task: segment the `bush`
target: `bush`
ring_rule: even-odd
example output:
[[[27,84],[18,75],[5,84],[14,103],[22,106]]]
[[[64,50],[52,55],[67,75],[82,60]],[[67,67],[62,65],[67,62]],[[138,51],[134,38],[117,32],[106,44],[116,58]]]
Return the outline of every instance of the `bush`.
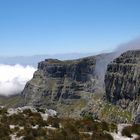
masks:
[[[0,108],[0,115],[6,115],[7,113],[7,108]]]
[[[0,125],[0,139],[3,140],[10,140],[10,135],[9,137],[10,133],[10,130],[9,125],[1,124]]]
[[[40,108],[36,108],[37,112],[45,113],[45,109]]]
[[[26,135],[24,138],[24,140],[35,140],[35,137],[31,135]]]
[[[18,113],[20,114],[14,114],[8,117],[8,121],[11,125],[15,125],[24,126],[26,121],[27,121],[23,115],[24,114]]]
[[[23,114],[30,116],[32,115],[32,111],[29,109],[25,109],[24,111],[23,109]]]
[[[91,135],[83,133],[81,133],[80,136],[80,140],[91,140]]]
[[[131,126],[128,126],[124,127],[121,133],[122,133],[122,136],[125,136],[131,138],[132,136],[132,127]]]
[[[54,140],[66,140],[67,135],[64,131],[63,133],[63,130],[58,130],[60,131],[56,131],[52,134],[54,135],[51,135],[51,139]]]
[[[27,139],[28,140],[30,138],[32,140],[32,139],[35,140],[35,138],[43,137],[44,139],[47,135],[46,130],[43,128],[33,129],[29,127],[25,127],[25,129],[18,132],[17,135],[19,137],[21,136],[25,136],[24,140],[25,139],[26,140]]]
[[[84,113],[83,119],[89,120],[93,120],[93,114],[89,113],[85,114]],[[95,118],[94,117],[94,119],[95,119]]]
[[[140,140],[140,136],[136,138],[134,139],[136,140]]]
[[[103,121],[101,124],[102,124],[102,130],[104,131],[108,131],[108,133],[110,129],[109,128],[109,124],[108,123]]]
[[[132,132],[138,135],[140,135],[140,124],[133,124],[132,127]]]
[[[110,126],[110,132],[116,132],[117,134],[118,130],[117,125],[113,123],[111,123]]]
[[[59,128],[60,119],[56,117],[48,117],[47,122],[47,124],[53,126],[51,127]]]
[[[98,133],[94,133],[93,131],[92,140],[114,140],[114,139],[110,134],[101,132]]]

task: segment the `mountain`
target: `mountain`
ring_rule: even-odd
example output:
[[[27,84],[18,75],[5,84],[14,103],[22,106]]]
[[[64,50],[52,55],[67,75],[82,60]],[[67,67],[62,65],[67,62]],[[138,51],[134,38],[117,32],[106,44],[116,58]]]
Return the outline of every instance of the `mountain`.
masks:
[[[104,81],[104,77],[108,63],[115,57],[114,53],[107,53],[109,54],[104,54],[73,60],[62,61],[55,59],[46,59],[38,64],[38,70],[34,74],[33,79],[27,83],[22,93],[21,98],[22,99],[20,105],[23,106],[31,106],[45,108],[53,109],[57,111],[61,117],[70,117],[77,118],[87,116],[91,116],[97,119],[104,120],[108,121],[121,122],[129,121],[130,119],[129,114],[127,119],[123,115],[129,112],[124,112],[121,108],[110,105],[106,102],[104,96],[105,96]],[[112,112],[108,111],[110,109],[112,109]],[[116,117],[112,117],[113,114]]]
[[[85,107],[89,100],[91,95],[91,92],[95,90],[96,78],[94,73],[95,69],[96,60],[95,57],[91,57],[87,58],[70,61],[62,61],[55,59],[47,59],[43,61],[38,64],[38,69],[35,73],[32,80],[27,83],[24,90],[23,91],[22,96],[24,100],[24,105],[28,105],[40,107],[45,107],[57,110],[61,115],[65,115],[70,114],[75,116],[80,115],[80,113],[81,109]],[[75,113],[70,113],[73,112]]]
[[[116,104],[116,103],[120,102],[121,104],[121,100],[126,99],[130,101],[131,101],[135,100],[139,95],[140,97],[140,50],[137,50],[133,51],[128,51],[124,53],[119,57],[114,60],[113,62],[108,65],[107,70],[105,77],[105,83],[107,99],[111,102]],[[126,103],[126,107],[129,106]],[[125,107],[124,105],[121,106],[123,106]]]
[[[137,119],[136,122],[138,122],[138,120],[140,117],[139,118],[136,116],[140,116],[140,74],[140,50],[132,50],[124,53],[120,56],[114,60],[108,65],[107,70],[105,77],[105,87],[107,100],[112,103],[116,105],[118,105],[125,109],[126,109],[131,112],[132,112],[133,117]]]
[[[114,56],[111,54],[101,54],[103,55],[92,56],[74,60],[61,61],[56,59],[47,59],[43,61],[38,64],[38,69],[34,74],[33,79],[26,84],[25,88],[22,93],[23,105],[29,105],[39,107],[45,107],[57,110],[62,116],[65,115],[76,117],[80,116],[80,115],[83,109],[84,111],[88,105],[90,105],[94,99],[94,95],[95,97],[97,93],[101,93],[97,95],[102,96],[104,91],[104,87],[102,75],[99,74],[104,71],[105,71],[106,67],[110,60],[109,58]],[[97,69],[101,66],[102,66],[102,71]]]
[[[64,60],[64,61],[56,59],[46,59],[38,63],[38,68],[33,77],[26,85],[19,98],[18,95],[18,102],[16,96],[13,99],[7,98],[11,102],[6,106],[11,105],[12,107],[12,101],[14,100],[14,106],[32,106],[38,108],[44,108],[53,109],[57,111],[60,117],[71,117],[73,118],[90,117],[104,121],[110,122],[121,123],[129,123],[133,121],[140,122],[140,107],[139,103],[140,89],[140,70],[139,66],[140,60],[140,50],[131,50],[119,55],[115,53],[102,54],[73,60]]]

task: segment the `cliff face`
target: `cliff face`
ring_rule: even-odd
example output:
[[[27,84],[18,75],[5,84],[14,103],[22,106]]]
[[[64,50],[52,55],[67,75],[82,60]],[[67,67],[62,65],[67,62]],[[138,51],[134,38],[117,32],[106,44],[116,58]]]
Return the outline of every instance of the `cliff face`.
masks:
[[[137,51],[127,51],[127,52],[122,54],[120,57],[116,58],[113,62],[108,65],[107,70],[105,77],[105,79],[106,95],[108,100],[113,103],[117,103],[119,101],[123,99],[128,100],[135,100],[140,94],[140,50],[135,50]]]
[[[121,121],[123,116],[123,123],[125,120],[124,113],[120,109],[106,104],[103,99],[104,93],[104,76],[106,69],[107,65],[113,58],[115,54],[101,54],[101,55],[84,58],[70,61],[63,61],[51,59],[47,59],[43,61],[38,64],[38,70],[34,74],[32,80],[27,83],[21,95],[22,99],[19,105],[21,106],[28,105],[36,107],[41,107],[53,109],[57,111],[61,116],[76,117],[91,115],[95,118],[104,119],[108,121],[112,120],[116,122]],[[113,113],[107,114],[107,109],[112,110]],[[114,118],[114,114],[117,113],[118,118]],[[119,114],[118,116],[118,112],[120,112]]]
[[[114,58],[114,54],[106,54],[84,58],[70,61],[63,61],[52,59],[47,59],[43,61],[38,64],[38,70],[34,74],[32,80],[27,83],[22,93],[22,105],[29,105],[37,107],[41,107],[53,109],[60,113],[60,116],[76,117],[83,116],[89,114],[96,118],[103,119],[107,121],[122,122],[127,122],[131,121],[131,116],[133,111],[136,115],[140,113],[139,109],[140,83],[140,50],[135,51],[128,51],[120,56],[110,63],[109,62]],[[110,103],[103,101],[106,90],[106,98]],[[105,91],[103,82],[104,78],[104,74],[105,76]],[[108,68],[105,75],[106,65]],[[137,116],[137,121],[139,118]],[[117,104],[118,106],[114,106]],[[126,109],[125,111],[122,109]]]
[[[80,114],[81,109],[84,108],[89,101],[91,96],[90,92],[91,93],[95,92],[97,88],[95,85],[96,85],[97,79],[95,75],[95,69],[96,59],[93,55],[93,57],[89,57],[81,59],[79,59],[71,61],[63,61],[52,59],[47,59],[43,61],[38,64],[38,69],[35,73],[32,80],[27,83],[23,92],[22,93],[23,103],[24,105],[28,105],[40,107],[45,107],[53,109],[55,109],[59,112],[63,112],[63,113],[67,112],[69,113],[74,111],[79,113]],[[77,115],[76,112],[75,115]]]
[[[137,50],[133,51],[128,51],[124,53],[119,57],[114,60],[113,62],[108,65],[107,70],[105,77],[105,83],[106,97],[108,101],[116,105],[116,104],[120,106],[124,109],[129,110],[127,111],[131,112],[133,119],[135,119],[136,122],[140,122],[140,50]]]
[[[93,56],[75,60],[62,61],[55,59],[47,59],[43,61],[38,64],[38,69],[34,74],[32,80],[27,83],[22,93],[21,98],[22,96],[22,101],[20,105],[29,105],[39,107],[49,108],[54,109],[59,112],[62,116],[67,115],[72,117],[76,117],[80,116],[81,112],[87,112],[87,110],[91,110],[95,103],[97,97],[102,97],[104,92],[104,81],[103,83],[104,78],[103,73],[105,73],[106,67],[109,62],[114,55],[110,54],[103,54],[101,55]]]

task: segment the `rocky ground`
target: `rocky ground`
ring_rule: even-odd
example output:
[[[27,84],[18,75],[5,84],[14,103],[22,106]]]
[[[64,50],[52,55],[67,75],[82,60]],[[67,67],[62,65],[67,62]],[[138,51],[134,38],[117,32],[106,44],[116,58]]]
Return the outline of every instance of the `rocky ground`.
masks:
[[[57,112],[53,110],[34,108],[29,106],[25,106],[25,107],[12,108],[6,109],[5,107],[1,107],[0,110],[0,139],[3,140],[61,140],[73,140],[71,139],[80,140],[133,140],[139,140],[140,134],[140,125],[133,124],[122,124],[108,123],[104,121],[93,120],[95,119],[88,117],[87,117],[80,119],[64,118],[60,118],[57,116]]]

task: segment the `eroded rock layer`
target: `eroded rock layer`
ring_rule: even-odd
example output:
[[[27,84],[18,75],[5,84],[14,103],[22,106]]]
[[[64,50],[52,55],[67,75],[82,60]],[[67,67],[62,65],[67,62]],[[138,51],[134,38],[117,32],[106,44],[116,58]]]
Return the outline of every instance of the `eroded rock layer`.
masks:
[[[107,70],[105,77],[105,83],[107,99],[111,102],[113,103],[117,103],[119,101],[124,99],[127,100],[131,100],[131,101],[135,99],[139,96],[140,96],[140,50],[135,50],[137,51],[127,51],[127,52],[122,54],[120,57],[116,58],[113,62],[108,65]]]
[[[132,117],[135,121],[136,122],[140,122],[140,50],[132,50],[124,53],[119,57],[114,60],[113,62],[108,65],[107,70],[105,77],[105,81],[106,97],[108,101],[116,105],[118,105],[122,107],[122,108],[131,112],[132,116]]]
[[[27,83],[23,92],[22,95],[24,105],[28,105],[40,107],[47,107],[52,109],[56,109],[57,111],[65,113],[65,109],[67,113],[68,112],[75,110],[76,113],[72,113],[71,115],[73,114],[77,116],[77,112],[79,115],[81,111],[81,108],[84,108],[89,101],[91,96],[91,93],[94,93],[97,88],[97,78],[95,74],[95,70],[96,58],[94,57],[88,57],[86,58],[69,61],[63,61],[52,59],[47,59],[43,61],[38,64],[38,69],[35,73],[32,80]]]

